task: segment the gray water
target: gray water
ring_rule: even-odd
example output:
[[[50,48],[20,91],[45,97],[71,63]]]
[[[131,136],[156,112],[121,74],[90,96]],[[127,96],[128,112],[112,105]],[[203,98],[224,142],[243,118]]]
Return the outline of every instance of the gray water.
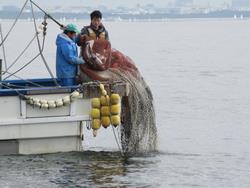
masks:
[[[157,125],[159,137],[158,152],[126,158],[120,156],[113,134],[112,129],[101,130],[97,138],[93,138],[90,132],[86,130],[83,145],[86,151],[74,153],[63,153],[43,155],[17,156],[0,156],[0,187],[165,187],[220,187],[250,187],[250,148],[250,94],[250,50],[249,46],[250,38],[250,20],[177,20],[166,22],[152,22],[138,23],[122,22],[118,23],[112,22],[105,23],[110,33],[113,46],[131,57],[135,62],[153,92],[155,101]],[[58,29],[50,22],[48,32],[45,54],[54,72],[54,64],[55,50],[54,39]],[[9,39],[10,43],[7,49],[13,49],[7,53],[11,63],[11,55],[18,53],[18,49],[12,44],[24,45],[23,33],[18,29],[16,35]],[[40,76],[44,77],[48,75],[43,67],[42,63],[38,61],[35,65],[26,69],[31,77]],[[22,31],[27,31],[26,37],[31,37],[26,27],[22,27]],[[33,26],[29,23],[22,22],[22,26]],[[88,22],[76,22],[80,26]],[[9,22],[4,22],[3,25],[9,26]],[[33,55],[26,54],[25,58]],[[27,76],[24,72],[19,75]]]

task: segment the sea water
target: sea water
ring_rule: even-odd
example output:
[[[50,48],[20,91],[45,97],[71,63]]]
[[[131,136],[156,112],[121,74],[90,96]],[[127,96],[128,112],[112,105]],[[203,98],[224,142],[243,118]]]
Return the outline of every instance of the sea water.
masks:
[[[186,20],[171,20],[164,22],[103,22],[109,32],[113,47],[123,52],[134,60],[141,73],[153,92],[158,132],[158,152],[126,158],[121,156],[111,128],[100,130],[97,138],[93,138],[91,132],[85,129],[84,152],[79,152],[21,156],[0,156],[0,187],[159,187],[213,187],[250,187],[250,148],[250,46],[250,20],[227,20],[206,19],[188,19]],[[8,65],[14,61],[17,56],[33,36],[34,32],[33,22],[21,21],[16,27],[5,45]],[[49,22],[44,54],[54,74],[55,72],[55,36],[62,31],[53,23]],[[22,71],[18,75],[26,78],[49,77],[41,58],[37,60]],[[34,43],[30,52],[25,55],[9,72],[13,72],[38,53],[37,44]],[[10,26],[11,21],[2,21],[2,26],[5,34]],[[76,22],[79,27],[88,24],[87,20]]]

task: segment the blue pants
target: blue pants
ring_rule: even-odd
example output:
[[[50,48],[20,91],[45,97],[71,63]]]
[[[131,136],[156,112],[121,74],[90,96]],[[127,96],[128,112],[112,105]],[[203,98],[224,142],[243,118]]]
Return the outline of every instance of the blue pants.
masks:
[[[71,86],[76,85],[76,81],[75,78],[62,78],[58,79],[60,80],[60,85],[63,86]]]

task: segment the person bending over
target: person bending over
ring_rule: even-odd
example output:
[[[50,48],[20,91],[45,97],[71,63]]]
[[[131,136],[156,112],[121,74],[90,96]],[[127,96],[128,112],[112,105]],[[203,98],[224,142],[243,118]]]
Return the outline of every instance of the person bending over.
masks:
[[[58,34],[56,41],[57,48],[56,55],[56,70],[57,78],[59,79],[61,86],[67,86],[76,85],[76,80],[77,68],[79,64],[83,64],[85,63],[83,59],[78,57],[78,51],[77,46],[75,42],[76,34],[80,33],[76,26],[73,24],[69,24],[64,28],[64,32],[60,34]]]

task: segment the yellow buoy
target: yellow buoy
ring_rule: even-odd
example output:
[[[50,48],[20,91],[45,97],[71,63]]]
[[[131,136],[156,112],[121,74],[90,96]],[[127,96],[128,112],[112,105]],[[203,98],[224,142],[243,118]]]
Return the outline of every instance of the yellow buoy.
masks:
[[[98,98],[92,98],[91,101],[92,108],[100,108],[100,99]]]
[[[91,126],[93,130],[97,130],[101,127],[101,123],[100,119],[92,119],[92,125]]]
[[[116,104],[120,103],[120,98],[119,94],[112,94],[111,97],[111,104]]]
[[[102,92],[104,89],[105,91],[104,87],[103,83],[102,85],[101,83],[99,86]]]
[[[101,123],[104,128],[107,128],[110,124],[111,123],[110,118],[109,116],[104,116],[102,117],[101,118]]]
[[[121,123],[120,116],[118,115],[112,115],[111,117],[111,121],[112,125],[116,127],[117,126]]]
[[[97,108],[92,108],[91,111],[91,117],[94,119],[99,119],[100,117],[100,110]]]
[[[110,107],[108,106],[102,106],[101,109],[101,115],[104,116],[109,116],[110,114]]]
[[[102,93],[102,95],[106,96],[107,95],[107,91],[105,90],[103,90]]]
[[[101,96],[100,98],[100,102],[102,106],[109,106],[110,102],[110,99],[108,95],[104,96]]]
[[[114,104],[116,105],[111,105],[111,109],[110,110],[112,115],[117,115],[121,113],[121,108],[120,104]]]

